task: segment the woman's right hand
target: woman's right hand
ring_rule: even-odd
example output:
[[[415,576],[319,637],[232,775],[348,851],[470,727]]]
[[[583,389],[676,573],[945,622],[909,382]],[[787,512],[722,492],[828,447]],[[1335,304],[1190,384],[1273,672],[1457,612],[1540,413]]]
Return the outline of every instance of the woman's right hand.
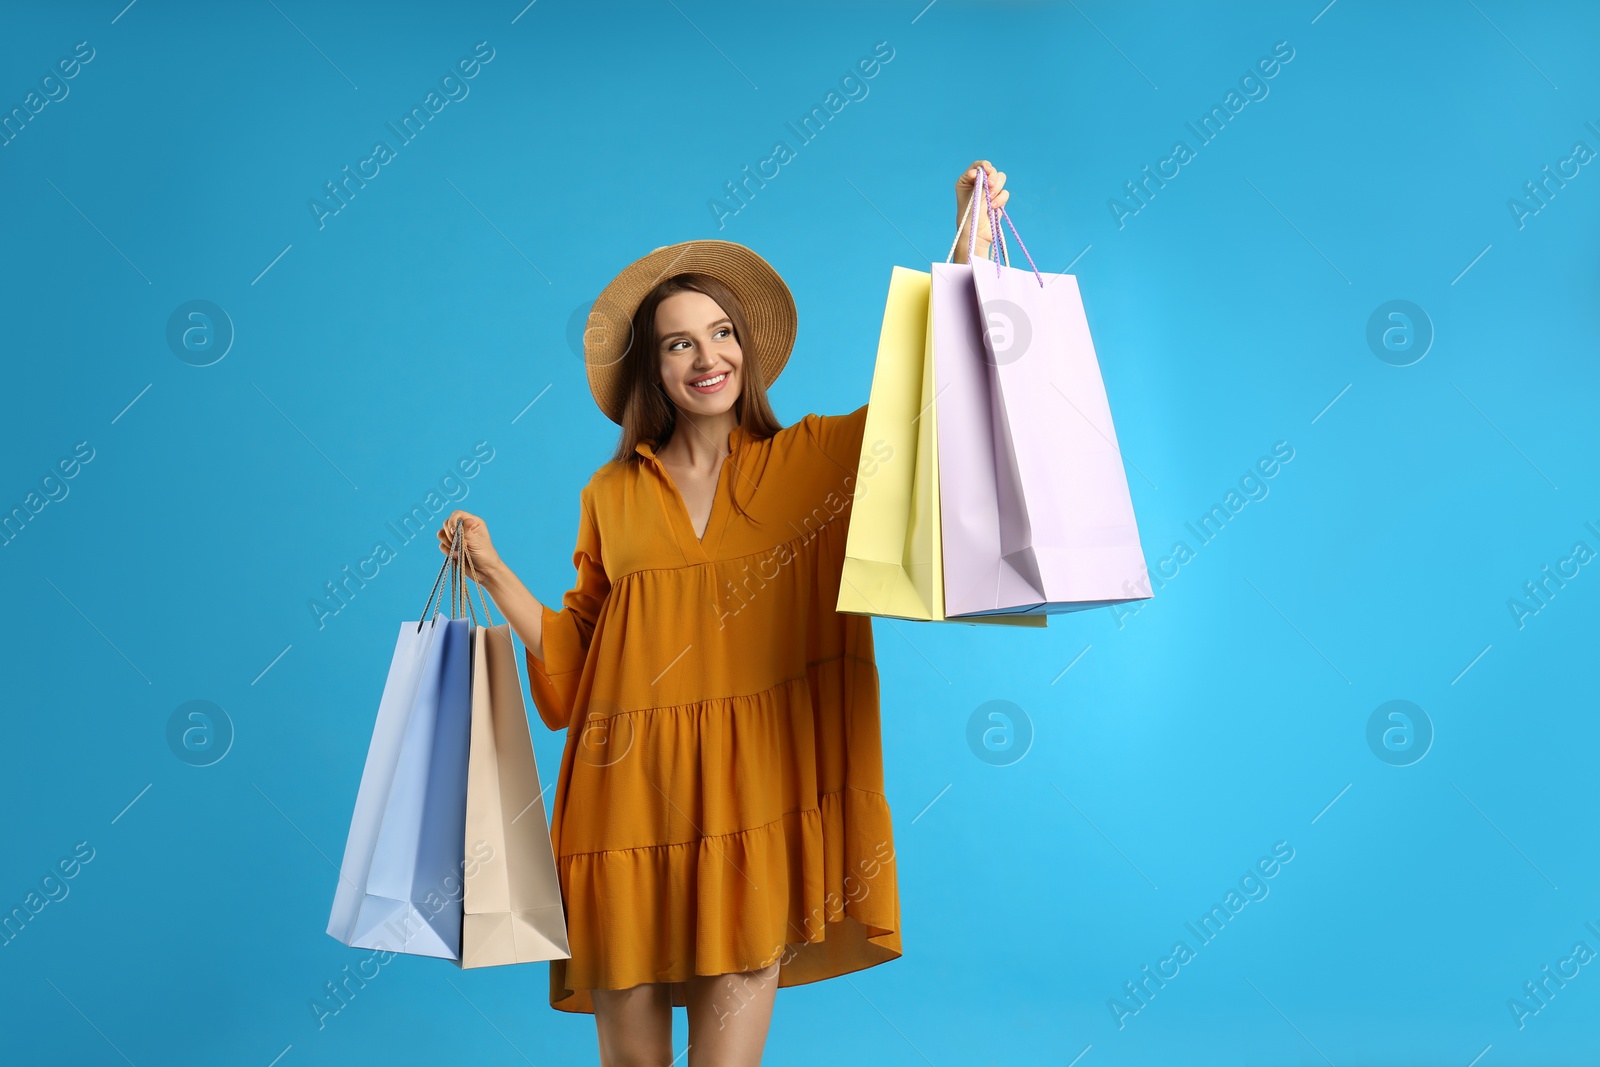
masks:
[[[958,217],[958,236],[966,238],[970,218],[972,198],[978,195],[979,167],[983,169],[989,189],[990,203],[996,209],[1004,208],[1011,192],[1005,189],[1006,172],[998,171],[989,160],[976,160],[955,182],[956,206]],[[980,202],[977,209],[978,225],[974,254],[980,259],[989,257],[991,245],[995,238],[988,213]],[[961,263],[966,262],[966,239],[959,239],[954,262]]]
[[[466,574],[475,581],[481,582],[485,571],[500,567],[501,561],[492,543],[486,524],[481,518],[466,511],[457,509],[450,514],[438,532],[439,546],[442,553],[449,554],[454,540],[457,521],[461,520],[463,538],[471,566],[464,569]]]

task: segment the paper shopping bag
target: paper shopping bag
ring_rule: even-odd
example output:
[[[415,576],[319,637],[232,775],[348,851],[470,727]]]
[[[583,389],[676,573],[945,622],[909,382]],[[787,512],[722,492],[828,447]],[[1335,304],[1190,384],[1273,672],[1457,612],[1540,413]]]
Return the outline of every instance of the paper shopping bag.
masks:
[[[992,262],[934,264],[930,292],[934,377],[940,397],[938,431],[945,609],[953,617],[998,612],[1059,613],[1150,598],[1148,577],[1104,387],[1075,277],[1015,269],[1004,263],[1003,209],[989,208],[999,256]],[[987,179],[979,170],[981,195],[988,201]],[[975,233],[978,189],[970,205]]]
[[[509,623],[472,628],[471,730],[466,799],[465,895],[460,966],[466,968],[570,958],[563,906],[543,796],[517,670],[517,658]]]
[[[456,959],[460,950],[463,848],[470,703],[469,621],[436,615],[422,623],[402,622],[382,696],[358,792],[327,932],[349,946]]]
[[[1044,619],[1024,616],[947,620],[944,608],[936,418],[938,403],[933,392],[929,338],[929,274],[897,266],[892,269],[863,435],[863,445],[847,534],[846,550],[836,611],[926,621],[949,621],[1044,626]]]
[[[978,311],[983,321],[983,368],[992,386],[993,437],[996,446],[1001,564],[1028,586],[991,604],[995,609],[1033,604],[1036,611],[1063,612],[1150,598],[1150,585],[1111,412],[1076,277],[982,264],[971,268]]]

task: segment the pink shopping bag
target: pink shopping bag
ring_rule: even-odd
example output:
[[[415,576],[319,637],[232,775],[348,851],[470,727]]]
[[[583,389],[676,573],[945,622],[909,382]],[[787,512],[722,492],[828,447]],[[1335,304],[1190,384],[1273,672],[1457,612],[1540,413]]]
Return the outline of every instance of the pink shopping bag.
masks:
[[[1008,267],[999,223],[1005,212],[988,207],[1000,255],[991,262],[971,263],[979,192],[990,202],[986,174],[981,170],[970,213],[969,264],[946,263],[933,265],[930,315],[933,333],[945,601],[948,616],[1012,613],[1055,614],[1150,598],[1150,586],[1111,413],[1076,278]]]

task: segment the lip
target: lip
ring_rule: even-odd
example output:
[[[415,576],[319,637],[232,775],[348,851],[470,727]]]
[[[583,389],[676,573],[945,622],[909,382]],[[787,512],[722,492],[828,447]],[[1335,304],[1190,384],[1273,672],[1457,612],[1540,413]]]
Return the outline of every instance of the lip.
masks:
[[[687,386],[697,394],[708,395],[715,394],[725,388],[731,378],[731,371],[720,371],[706,374],[690,381]],[[723,374],[723,380],[713,387],[705,389],[699,387],[694,383],[719,376]]]

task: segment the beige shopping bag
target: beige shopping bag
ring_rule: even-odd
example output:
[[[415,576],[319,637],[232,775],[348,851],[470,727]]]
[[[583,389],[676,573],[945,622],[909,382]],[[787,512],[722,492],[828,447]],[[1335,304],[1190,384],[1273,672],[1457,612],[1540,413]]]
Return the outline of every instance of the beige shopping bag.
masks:
[[[464,905],[460,967],[467,968],[571,958],[564,913],[543,796],[517,670],[517,659],[509,623],[472,627],[472,691],[465,834]]]

